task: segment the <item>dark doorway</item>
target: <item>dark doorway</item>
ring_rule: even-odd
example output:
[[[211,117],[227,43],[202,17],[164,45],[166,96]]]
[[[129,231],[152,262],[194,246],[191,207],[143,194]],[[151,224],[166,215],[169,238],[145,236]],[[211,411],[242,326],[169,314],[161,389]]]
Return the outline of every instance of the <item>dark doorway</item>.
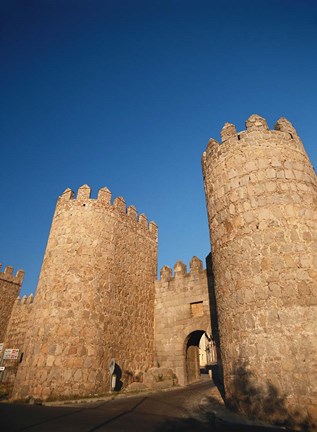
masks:
[[[187,382],[188,384],[199,380],[200,378],[200,371],[199,350],[199,346],[200,340],[205,331],[201,330],[198,330],[191,333],[188,337],[186,343],[186,362]]]

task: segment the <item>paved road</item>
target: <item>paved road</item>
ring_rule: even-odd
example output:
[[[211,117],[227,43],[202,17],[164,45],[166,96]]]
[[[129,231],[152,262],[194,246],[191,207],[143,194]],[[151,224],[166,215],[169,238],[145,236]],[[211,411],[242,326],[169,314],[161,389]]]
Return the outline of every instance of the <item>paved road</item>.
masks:
[[[233,424],[229,425],[217,420],[210,414],[212,406],[208,404],[208,397],[212,382],[208,381],[168,392],[161,392],[105,401],[99,401],[86,404],[77,404],[70,406],[49,406],[6,404],[0,404],[0,428],[1,432],[98,432],[196,432],[227,432],[231,431],[262,432],[274,432],[280,429]]]

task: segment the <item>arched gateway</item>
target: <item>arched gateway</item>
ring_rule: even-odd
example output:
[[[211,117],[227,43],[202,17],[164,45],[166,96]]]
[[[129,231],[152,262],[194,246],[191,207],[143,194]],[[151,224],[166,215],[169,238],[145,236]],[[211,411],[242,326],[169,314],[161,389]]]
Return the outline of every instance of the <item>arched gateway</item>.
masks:
[[[197,330],[189,334],[185,342],[185,349],[186,351],[185,356],[186,366],[187,382],[188,384],[196,381],[200,378],[201,370],[201,364],[199,356],[200,352],[199,344],[202,337],[206,333],[202,330]]]
[[[174,276],[171,268],[164,266],[160,273],[160,280],[156,282],[155,331],[157,358],[159,366],[171,368],[177,374],[179,385],[185,385],[198,379],[200,375],[199,348],[199,343],[203,335],[211,333],[210,308],[207,272],[203,268],[202,261],[194,256],[190,263],[190,270],[187,274],[186,265],[179,260],[174,267]]]

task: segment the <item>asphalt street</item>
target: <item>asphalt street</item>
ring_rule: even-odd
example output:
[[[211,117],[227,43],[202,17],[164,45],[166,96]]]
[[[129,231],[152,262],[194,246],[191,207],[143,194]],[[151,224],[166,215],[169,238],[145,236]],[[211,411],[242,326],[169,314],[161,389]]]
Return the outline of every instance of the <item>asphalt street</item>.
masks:
[[[0,403],[0,432],[20,432],[24,431],[31,432],[100,432],[104,431],[113,432],[154,432],[191,431],[206,432],[219,431],[271,432],[280,431],[280,429],[229,422],[214,416],[213,409],[217,409],[217,404],[210,395],[210,390],[213,384],[210,380],[173,391],[142,394],[132,397],[118,398],[111,400],[101,400],[88,403],[69,404],[65,406],[53,406],[31,405]]]

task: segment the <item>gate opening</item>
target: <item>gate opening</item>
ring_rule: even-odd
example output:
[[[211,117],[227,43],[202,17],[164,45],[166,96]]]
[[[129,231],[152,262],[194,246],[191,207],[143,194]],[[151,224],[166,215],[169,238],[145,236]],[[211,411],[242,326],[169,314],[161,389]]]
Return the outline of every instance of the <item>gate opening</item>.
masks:
[[[189,384],[199,380],[203,377],[211,377],[211,366],[216,364],[216,352],[214,344],[212,338],[203,330],[198,330],[189,334],[187,338],[186,347],[186,361],[187,383]]]

